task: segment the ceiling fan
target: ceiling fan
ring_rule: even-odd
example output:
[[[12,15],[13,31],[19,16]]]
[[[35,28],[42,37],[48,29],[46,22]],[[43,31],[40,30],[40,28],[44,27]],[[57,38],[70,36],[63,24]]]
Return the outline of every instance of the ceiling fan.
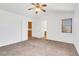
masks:
[[[35,9],[35,12],[36,14],[40,11],[46,12],[45,7],[47,7],[47,4],[37,3],[31,3],[34,7],[27,9],[30,10]]]

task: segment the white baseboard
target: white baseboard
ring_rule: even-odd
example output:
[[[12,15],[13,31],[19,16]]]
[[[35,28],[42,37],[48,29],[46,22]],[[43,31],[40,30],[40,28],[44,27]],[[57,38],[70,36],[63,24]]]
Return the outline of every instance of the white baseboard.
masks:
[[[13,44],[18,43],[23,41],[27,41],[25,40],[19,40],[21,41],[17,41],[11,42],[13,41],[5,43],[0,45],[0,47],[1,47]]]

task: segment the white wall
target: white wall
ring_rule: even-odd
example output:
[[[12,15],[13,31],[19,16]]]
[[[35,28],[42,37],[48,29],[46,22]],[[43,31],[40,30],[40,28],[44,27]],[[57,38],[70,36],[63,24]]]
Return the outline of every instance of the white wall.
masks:
[[[79,5],[78,3],[75,9],[74,19],[73,23],[74,21],[74,25],[72,26],[74,26],[73,31],[74,29],[74,38],[75,36],[74,43],[76,48],[79,54]]]
[[[24,33],[22,33],[23,29],[22,31],[22,23],[23,21],[21,20],[24,20],[24,17],[13,13],[10,13],[6,11],[0,10],[0,46],[2,46],[14,43],[19,42],[24,40],[26,39],[22,39],[23,37],[21,36],[24,36]],[[26,34],[26,36],[27,36],[27,35]],[[27,40],[27,37],[26,38]]]
[[[70,43],[73,43],[74,37],[73,32],[71,33],[62,33],[62,19],[69,18],[73,18],[73,15],[75,15],[71,12],[53,12],[49,15],[49,19],[47,20],[48,24],[47,26],[48,34],[48,39],[59,41]]]
[[[44,14],[38,14],[36,15],[32,18],[33,20],[32,19],[33,23],[33,29],[32,27],[33,31],[33,35],[34,37],[38,37],[39,38],[44,37],[44,35],[43,26],[44,28],[43,24],[44,26],[43,22],[44,24],[46,20],[47,22],[46,15]]]

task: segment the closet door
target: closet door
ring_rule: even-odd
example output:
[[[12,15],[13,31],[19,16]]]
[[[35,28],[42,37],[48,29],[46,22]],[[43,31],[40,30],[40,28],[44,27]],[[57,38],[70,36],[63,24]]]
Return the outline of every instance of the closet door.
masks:
[[[32,21],[28,21],[28,39],[31,39],[32,37]]]

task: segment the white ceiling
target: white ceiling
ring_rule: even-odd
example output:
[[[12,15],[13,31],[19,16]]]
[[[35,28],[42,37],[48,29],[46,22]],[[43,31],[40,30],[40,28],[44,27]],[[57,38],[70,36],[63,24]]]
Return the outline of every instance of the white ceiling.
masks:
[[[34,11],[31,11],[29,12],[27,9],[32,6],[31,5],[30,3],[0,3],[0,9],[10,11],[8,12],[13,12],[19,14],[25,15],[26,13],[34,13]],[[47,8],[45,9],[49,12],[50,11],[63,11],[66,12],[64,11],[69,12],[73,12],[75,9],[76,4],[74,3],[47,3]]]

